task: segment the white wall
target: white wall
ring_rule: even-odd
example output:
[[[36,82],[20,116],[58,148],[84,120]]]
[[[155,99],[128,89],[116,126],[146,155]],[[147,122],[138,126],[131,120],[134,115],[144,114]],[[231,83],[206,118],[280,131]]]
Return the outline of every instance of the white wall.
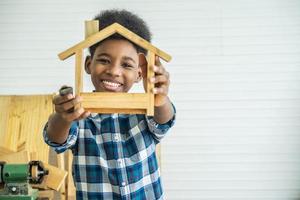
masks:
[[[300,0],[242,0],[140,1],[105,1],[88,0],[84,1],[34,0],[21,1],[17,0],[1,0],[0,5],[0,94],[24,94],[51,93],[55,91],[63,84],[73,84],[74,78],[73,59],[63,62],[58,60],[57,53],[83,39],[83,21],[91,18],[101,9],[114,8],[127,8],[141,15],[150,25],[154,34],[154,44],[170,53],[173,57],[172,63],[166,65],[170,72],[172,84],[170,94],[178,110],[177,123],[163,143],[162,152],[162,170],[166,199],[171,200],[181,199],[214,200],[291,200],[300,198]]]

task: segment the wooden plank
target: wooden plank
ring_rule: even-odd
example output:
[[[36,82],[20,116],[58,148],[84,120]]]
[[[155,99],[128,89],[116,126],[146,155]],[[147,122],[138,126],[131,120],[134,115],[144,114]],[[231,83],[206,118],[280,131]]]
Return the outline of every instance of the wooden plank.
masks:
[[[147,50],[152,52],[163,59],[167,62],[168,62],[171,60],[171,56],[162,50],[154,46],[150,43],[126,28],[119,24],[117,24],[116,28],[118,33],[120,34],[129,40],[142,47]]]
[[[16,153],[15,152],[11,150],[4,147],[1,147],[0,145],[0,155],[4,155],[12,153]]]
[[[75,199],[76,194],[76,190],[73,179],[72,174],[72,166],[73,156],[71,151],[69,150],[65,153],[67,153],[67,168],[68,172],[67,185],[67,198],[68,200]]]
[[[49,155],[49,146],[44,142],[43,138],[42,133],[44,126],[48,119],[49,115],[53,112],[52,95],[31,95],[27,96],[17,96],[15,97],[18,102],[22,106],[18,113],[22,113],[21,116],[21,126],[22,134],[25,139],[25,149],[31,152],[36,152],[36,159],[41,161],[44,163],[48,163]]]
[[[17,164],[28,164],[30,160],[30,155],[28,151],[22,151],[20,152],[12,153],[4,155],[1,155],[0,157],[0,161],[4,161],[8,163]]]
[[[54,190],[39,190],[38,193],[38,199],[45,199],[45,198],[49,200],[53,200],[54,198]]]
[[[0,143],[0,147],[4,149],[12,152],[16,152],[17,150],[18,145],[17,141],[19,134],[20,130],[19,123],[19,117],[18,113],[14,112],[15,108],[13,104],[13,96],[0,96],[0,128],[1,126],[0,132],[0,136],[1,138]]]
[[[11,148],[6,142],[7,139],[6,138],[10,135],[7,135],[8,129],[9,117],[9,113],[11,101],[11,96],[0,96],[0,128],[1,126],[0,133],[0,138],[1,136],[0,145],[0,150],[1,154],[7,152],[15,152],[16,150],[15,148]]]
[[[65,153],[61,153],[56,155],[57,161],[57,165],[59,169],[65,170]],[[61,200],[66,199],[66,181],[64,181],[60,189],[60,193],[62,194],[60,194]]]
[[[49,146],[45,143],[43,139],[42,132],[44,126],[48,119],[49,115],[53,112],[52,95],[21,95],[19,96],[0,96],[0,107],[1,125],[3,125],[3,129],[0,130],[0,135],[2,139],[0,141],[0,148],[7,149],[14,152],[22,150],[26,150],[30,152],[37,152],[37,159],[47,163],[48,161],[49,150]]]
[[[30,152],[30,160],[38,160],[37,157],[37,152]]]
[[[26,141],[21,142],[23,143],[19,142],[18,143],[17,151],[19,151],[17,152],[25,150],[26,145]]]
[[[85,39],[94,34],[98,32],[99,32],[99,20],[88,20],[90,21],[85,21]]]
[[[116,28],[115,24],[112,24],[99,32],[87,38],[83,41],[77,44],[62,52],[58,54],[58,57],[62,60],[64,60],[71,56],[75,54],[77,50],[82,50],[91,46],[115,33],[116,33]]]
[[[68,173],[67,171],[60,169],[54,166],[50,165],[46,163],[43,163],[44,167],[48,170],[49,170],[49,174],[45,177],[45,185],[48,187],[57,191],[59,191],[59,190],[63,184]]]
[[[92,113],[103,113],[103,114],[108,113],[112,113],[129,114],[146,114],[146,109],[123,109],[119,108],[115,109],[111,108],[104,109],[100,108],[85,108],[85,110],[90,111]]]
[[[80,95],[82,98],[82,107],[88,109],[98,108],[105,109],[115,109],[112,111],[116,111],[119,109],[125,109],[123,110],[130,109],[146,109],[148,105],[148,95],[143,93],[117,93],[99,92],[95,92],[93,93],[81,93]]]
[[[153,77],[154,77],[154,72],[153,68],[155,64],[155,54],[152,52],[148,51],[148,58],[147,75],[147,86],[146,90],[148,95],[149,101],[148,99],[147,115],[150,116],[154,116],[154,92],[153,94],[154,83],[150,82],[150,78]]]
[[[138,45],[148,50],[153,52],[157,55],[163,59],[168,62],[171,60],[171,56],[165,52],[157,48],[150,43],[126,28],[121,25],[117,23],[115,23],[111,25],[92,35],[83,41],[62,52],[58,55],[61,60],[64,60],[69,57],[75,54],[78,50],[82,50],[91,46],[97,43],[113,34],[117,32],[126,38]]]
[[[83,89],[83,70],[82,61],[83,59],[82,50],[78,50],[77,52],[76,50],[75,61],[75,94],[77,95],[81,93]]]
[[[24,126],[31,126],[27,130],[31,128],[33,123],[32,123],[28,117],[24,117],[26,116],[26,113],[22,114],[24,113],[21,112],[26,111],[26,107],[29,105],[23,101],[24,100],[19,101],[19,98],[22,98],[22,96],[14,96],[13,99],[14,113],[14,115],[18,116],[20,119],[19,123],[18,125],[20,129],[18,137],[16,141],[17,142],[18,150],[19,152],[20,147],[24,148],[25,150],[26,146],[26,139],[29,133],[27,132],[23,132],[24,128]],[[14,129],[18,128],[15,125]],[[24,143],[24,147],[22,147],[23,145]],[[34,99],[31,100],[35,101]],[[35,102],[32,103],[35,104]]]

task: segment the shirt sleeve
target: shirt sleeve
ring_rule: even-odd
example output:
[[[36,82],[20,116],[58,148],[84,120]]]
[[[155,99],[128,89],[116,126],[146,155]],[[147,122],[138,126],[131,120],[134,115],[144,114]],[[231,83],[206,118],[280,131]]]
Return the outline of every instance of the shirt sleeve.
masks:
[[[72,122],[69,132],[68,138],[67,139],[63,144],[59,144],[51,141],[49,140],[47,132],[48,122],[47,122],[44,128],[43,132],[43,136],[45,143],[46,143],[51,147],[58,153],[61,153],[67,150],[67,149],[71,149],[76,143],[77,138],[79,130],[78,126],[78,122]]]
[[[172,103],[172,106],[174,110],[174,116],[167,122],[163,124],[160,124],[156,122],[152,116],[146,116],[146,119],[149,129],[153,135],[153,136],[157,143],[159,143],[163,137],[164,137],[169,129],[174,125],[176,117],[176,110],[174,105]]]

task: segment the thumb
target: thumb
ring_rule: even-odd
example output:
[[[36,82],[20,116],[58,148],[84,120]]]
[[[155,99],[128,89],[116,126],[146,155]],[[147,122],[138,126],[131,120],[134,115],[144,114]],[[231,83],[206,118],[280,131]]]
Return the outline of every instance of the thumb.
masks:
[[[160,60],[159,56],[156,55],[155,58],[155,65],[157,66],[161,66],[162,65]]]

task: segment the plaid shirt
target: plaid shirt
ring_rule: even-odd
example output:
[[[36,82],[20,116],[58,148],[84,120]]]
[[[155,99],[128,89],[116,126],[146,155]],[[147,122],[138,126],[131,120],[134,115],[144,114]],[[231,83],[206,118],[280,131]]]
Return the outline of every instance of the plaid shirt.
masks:
[[[43,134],[45,142],[52,147],[58,154],[68,149],[72,150],[74,156],[73,161],[73,176],[76,188],[76,194],[77,200],[82,199],[95,199],[99,200],[103,199],[108,200],[112,199],[133,200],[150,200],[163,199],[163,193],[161,184],[160,173],[155,152],[155,146],[165,135],[167,131],[175,122],[175,116],[168,122],[164,124],[157,124],[152,117],[148,117],[143,115],[105,114],[99,114],[93,113],[86,119],[77,121],[72,123],[67,140],[64,144],[59,144],[52,142],[48,139],[45,126]]]

